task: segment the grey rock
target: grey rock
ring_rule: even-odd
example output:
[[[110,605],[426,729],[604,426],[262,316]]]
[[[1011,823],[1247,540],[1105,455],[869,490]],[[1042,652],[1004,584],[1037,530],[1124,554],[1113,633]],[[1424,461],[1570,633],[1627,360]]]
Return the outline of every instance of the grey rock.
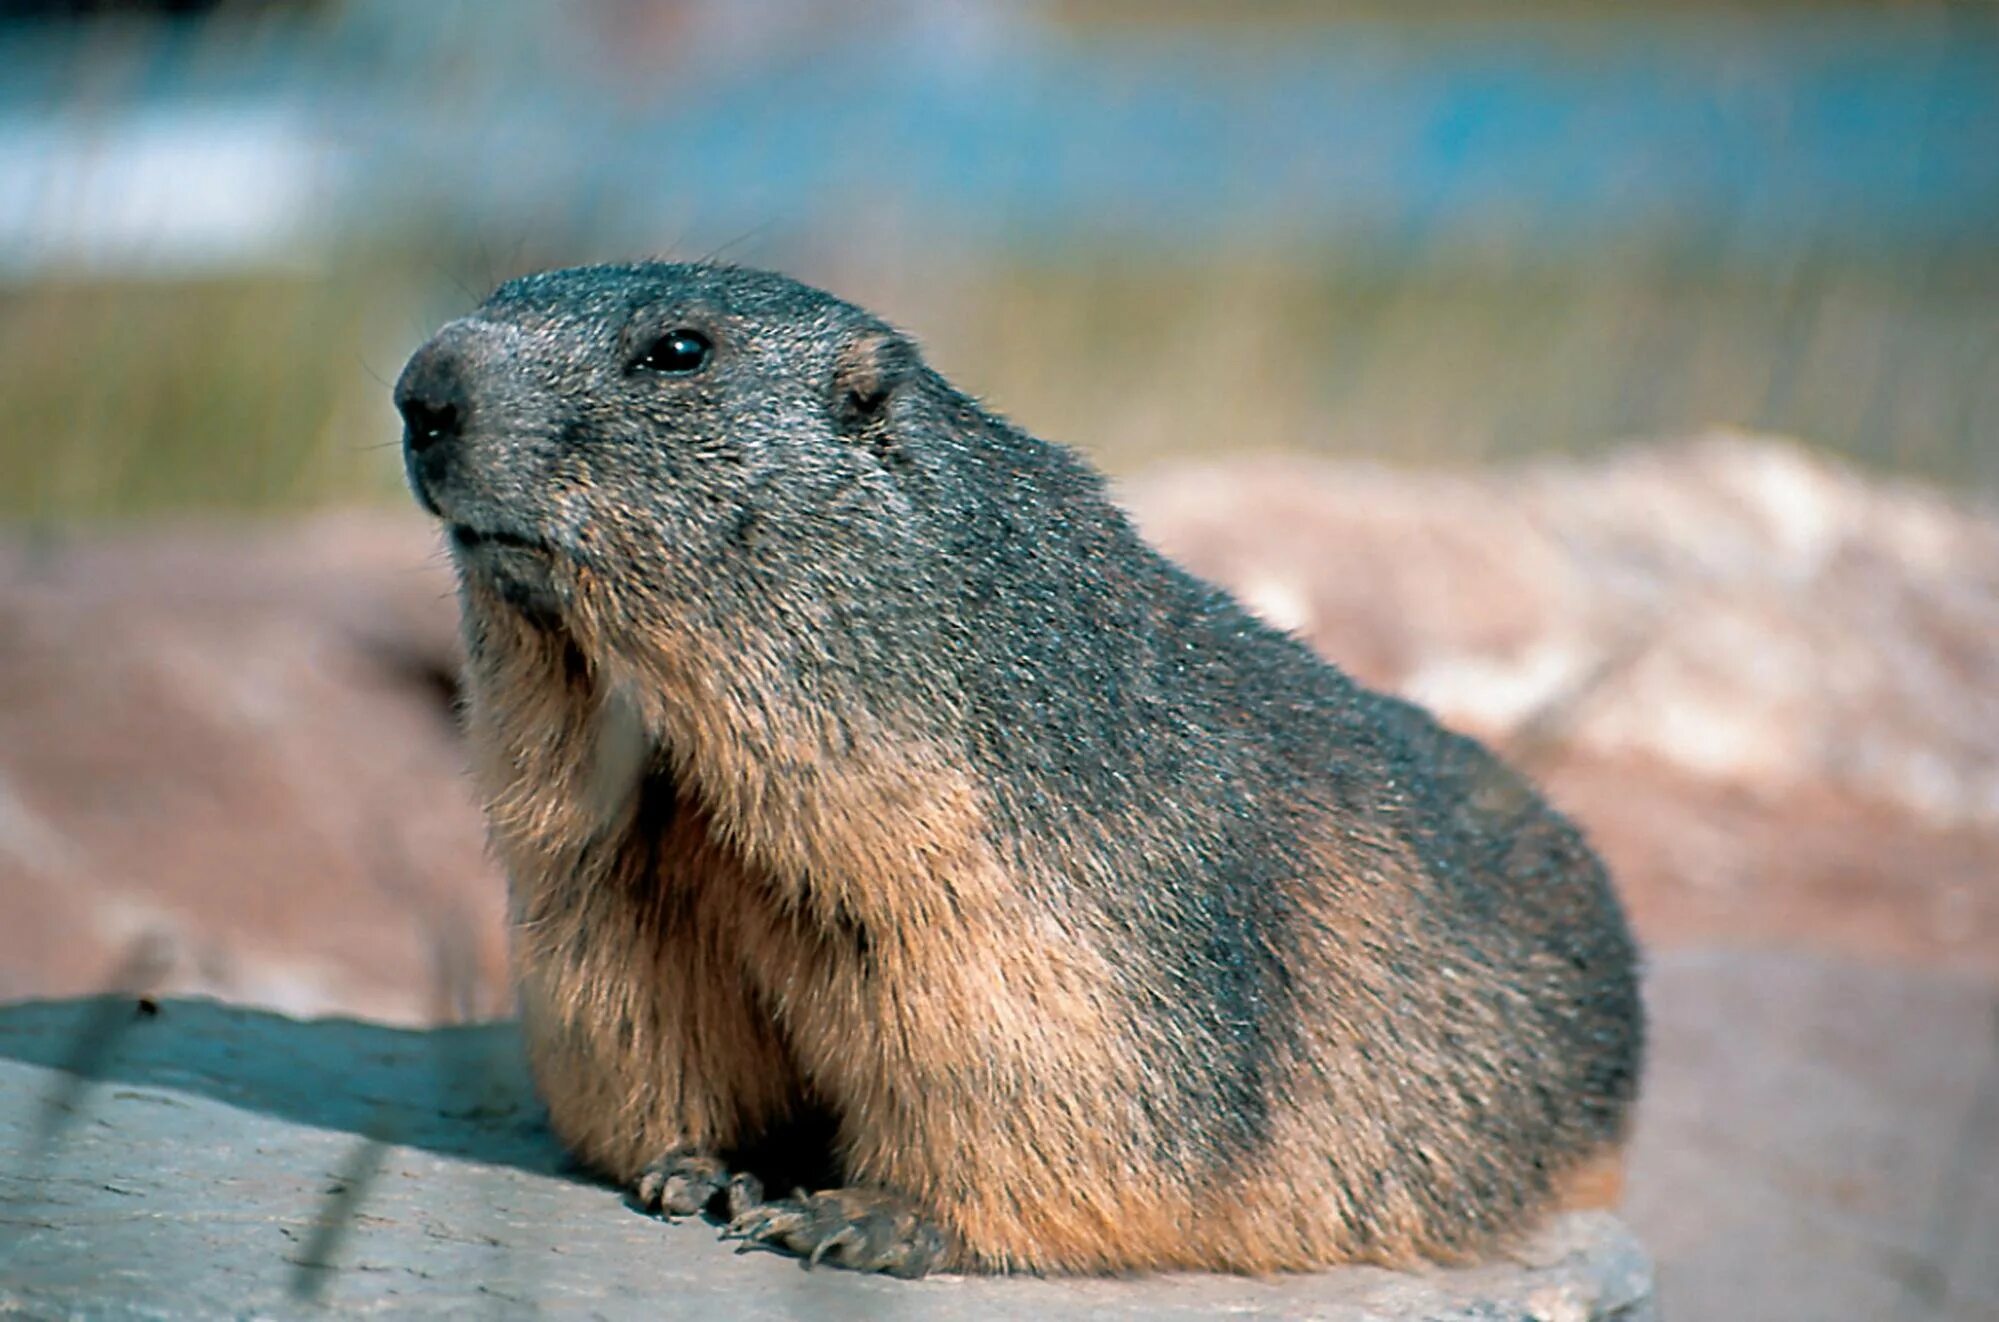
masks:
[[[1653,1039],[1623,1209],[1658,1260],[1659,1304],[1671,1317],[1765,1322],[1993,1321],[1999,1306],[1999,988],[1960,974],[1878,966],[1802,952],[1711,949],[1665,952],[1655,958],[1647,988]]]
[[[1618,1220],[1600,1213],[1563,1217],[1504,1262],[1408,1274],[1363,1267],[1268,1279],[1183,1275],[1128,1279],[937,1278],[913,1283],[803,1267],[769,1254],[736,1255],[700,1220],[668,1225],[628,1209],[619,1192],[568,1170],[532,1096],[512,1024],[414,1031],[349,1020],[301,1020],[189,998],[149,1003],[111,996],[0,1007],[0,1311],[87,1317],[301,1315],[332,1307],[393,1313],[637,1317],[695,1309],[716,1317],[1278,1316],[1349,1320],[1406,1318],[1640,1322],[1654,1317],[1650,1261]]]

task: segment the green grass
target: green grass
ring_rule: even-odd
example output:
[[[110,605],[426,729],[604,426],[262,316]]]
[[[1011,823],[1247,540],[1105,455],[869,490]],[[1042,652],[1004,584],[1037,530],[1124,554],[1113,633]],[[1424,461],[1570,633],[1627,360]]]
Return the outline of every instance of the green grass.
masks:
[[[1684,432],[1720,423],[1791,433],[1876,468],[1912,473],[1948,484],[1999,487],[1999,261],[1965,258],[1930,266],[1804,264],[1753,275],[1640,254],[1568,267],[1432,264],[1396,271],[1269,258],[1181,268],[1107,261],[1039,264],[999,273],[951,296],[979,314],[948,318],[929,336],[938,362],[1040,432],[1089,444],[1111,466],[1124,469],[1163,455],[1229,451],[1300,450],[1418,460],[1479,459],[1547,451],[1581,452],[1624,437]]]
[[[1492,261],[1425,262],[1390,270],[1292,254],[1229,253],[1204,262],[1075,251],[909,274],[875,289],[864,274],[839,284],[921,334],[938,366],[1035,431],[1083,446],[1118,471],[1165,456],[1283,450],[1445,461],[1588,449],[1622,438],[1731,424],[1791,433],[1876,468],[1989,491],[1999,489],[1999,258],[1975,256],[1919,264],[1803,262],[1751,273],[1641,253],[1561,268]],[[428,329],[475,300],[438,262],[349,254],[330,275],[141,283],[48,283],[0,293],[0,516],[35,519],[97,518],[187,510],[255,510],[403,498],[387,384]]]
[[[400,343],[420,338],[422,295],[408,278],[391,268],[370,268],[323,279],[268,276],[170,282],[50,283],[0,292],[0,400],[9,422],[0,438],[0,514],[41,518],[92,518],[171,511],[268,509],[385,496],[395,489],[395,421],[386,386],[400,366]]]

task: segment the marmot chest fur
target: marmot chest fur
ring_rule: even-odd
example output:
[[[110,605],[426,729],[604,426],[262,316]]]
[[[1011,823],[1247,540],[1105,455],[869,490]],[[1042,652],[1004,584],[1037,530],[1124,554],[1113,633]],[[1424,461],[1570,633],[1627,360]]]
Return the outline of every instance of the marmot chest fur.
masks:
[[[418,350],[396,387],[413,490],[444,523],[460,577],[475,776],[510,883],[513,950],[533,1071],[562,1141],[658,1211],[718,1211],[734,1236],[863,1269],[1101,1271],[1179,1267],[1254,1271],[1472,1256],[1587,1195],[1614,1166],[1639,1075],[1642,1029],[1633,944],[1602,868],[1576,830],[1494,757],[1409,704],[1366,690],[1142,542],[1082,458],[1006,423],[927,368],[908,339],[864,311],[778,275],[706,265],[647,264],[550,272],[513,281]]]

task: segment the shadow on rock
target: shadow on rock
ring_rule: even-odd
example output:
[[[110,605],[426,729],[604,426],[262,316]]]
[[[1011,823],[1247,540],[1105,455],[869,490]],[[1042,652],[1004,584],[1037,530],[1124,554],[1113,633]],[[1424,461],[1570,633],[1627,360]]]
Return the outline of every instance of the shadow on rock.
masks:
[[[203,1000],[90,997],[0,1007],[0,1058],[57,1071],[58,1086],[40,1099],[27,1151],[17,1154],[31,1166],[58,1162],[67,1129],[87,1121],[92,1091],[106,1087],[170,1089],[315,1128],[548,1175],[571,1172],[532,1091],[516,1027],[511,1021],[414,1031],[346,1019],[295,1020],[278,1014]]]

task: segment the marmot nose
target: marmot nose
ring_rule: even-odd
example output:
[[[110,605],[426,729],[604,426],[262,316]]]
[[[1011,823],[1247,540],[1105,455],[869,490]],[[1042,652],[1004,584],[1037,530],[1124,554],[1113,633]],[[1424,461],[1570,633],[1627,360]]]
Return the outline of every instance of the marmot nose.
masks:
[[[395,390],[395,402],[406,423],[406,446],[416,454],[438,445],[455,441],[461,434],[468,408],[457,359],[449,353],[434,346],[419,352],[406,369]]]

